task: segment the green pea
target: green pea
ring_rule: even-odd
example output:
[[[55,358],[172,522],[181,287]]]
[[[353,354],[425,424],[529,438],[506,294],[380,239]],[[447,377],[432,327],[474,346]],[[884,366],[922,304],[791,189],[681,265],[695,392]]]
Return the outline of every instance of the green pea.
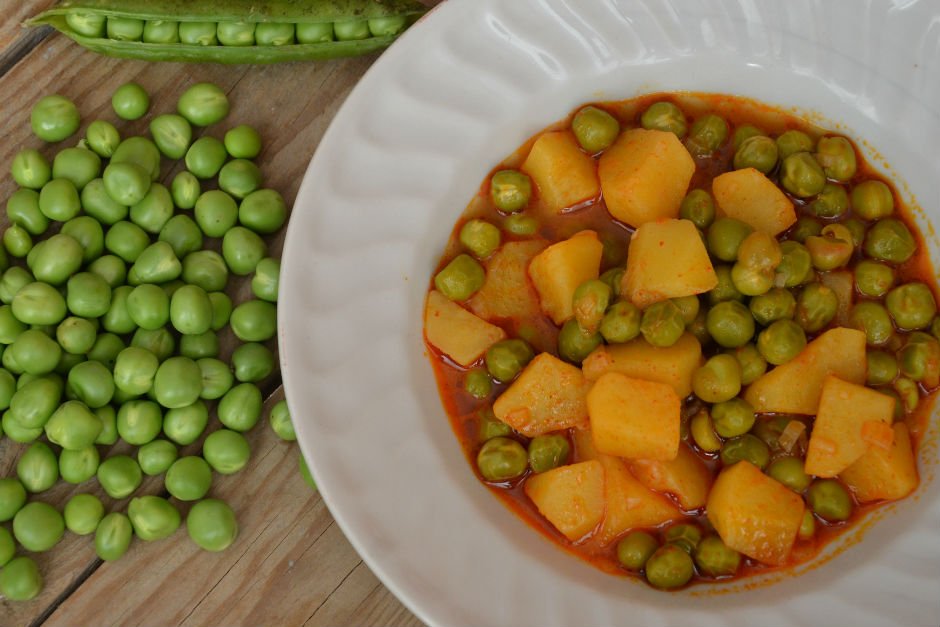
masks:
[[[611,294],[609,286],[599,279],[593,279],[584,282],[576,288],[573,297],[573,308],[575,315],[575,319],[582,329],[592,333],[596,331],[607,309]]]
[[[100,224],[111,225],[128,217],[128,207],[115,201],[108,193],[103,179],[97,178],[88,183],[81,191],[81,202],[84,212]]]
[[[160,406],[149,400],[134,399],[124,402],[117,411],[117,429],[121,439],[135,446],[140,446],[151,442],[159,433],[162,427],[162,414]]]
[[[9,170],[14,180],[20,187],[35,190],[41,189],[51,178],[51,172],[50,165],[43,155],[36,149],[22,149],[14,157]]]
[[[940,345],[931,335],[921,332],[915,332],[908,336],[907,342],[898,353],[897,357],[901,375],[914,381],[924,383],[926,387],[934,387],[940,375]]]
[[[767,136],[766,132],[756,126],[750,125],[743,125],[735,129],[732,139],[734,149],[737,151],[744,142],[751,137],[760,136]]]
[[[375,18],[368,20],[369,31],[373,37],[384,37],[396,35],[403,31],[407,24],[407,18],[404,16],[388,16],[390,17]]]
[[[30,443],[36,441],[43,432],[42,428],[31,428],[20,425],[10,411],[5,411],[0,419],[0,424],[6,436],[12,441],[22,443]]]
[[[494,343],[486,352],[484,360],[488,371],[493,378],[500,382],[506,383],[514,379],[531,360],[535,356],[532,347],[522,339],[514,338]]]
[[[257,382],[265,379],[273,373],[275,366],[273,354],[264,344],[250,342],[241,345],[233,351],[231,359],[236,379],[241,382]]]
[[[816,515],[830,522],[839,522],[847,520],[851,515],[853,508],[853,503],[848,491],[835,479],[822,479],[814,482],[809,488],[807,494],[807,499],[811,508]]]
[[[217,357],[220,351],[220,345],[218,337],[215,332],[210,330],[200,334],[190,334],[182,335],[180,339],[180,346],[179,351],[180,355],[196,360],[206,357]]]
[[[218,173],[218,179],[219,187],[236,198],[241,199],[260,188],[263,181],[261,172],[257,165],[247,159],[234,159],[225,164]]]
[[[496,418],[491,409],[487,408],[477,413],[480,419],[478,433],[480,442],[484,442],[495,437],[505,437],[512,434],[512,428],[508,425]]]
[[[105,279],[98,275],[90,272],[81,272],[68,279],[66,297],[67,307],[72,314],[86,318],[97,318],[106,314],[111,307],[112,291]]]
[[[846,138],[838,136],[820,138],[817,144],[815,157],[823,169],[827,177],[839,181],[848,181],[855,175],[857,168],[856,157],[854,148]]]
[[[206,551],[216,552],[224,550],[233,543],[238,533],[238,525],[233,511],[226,503],[215,499],[204,499],[193,505],[188,514],[186,521],[187,531],[193,542]]]
[[[708,250],[711,255],[723,261],[732,262],[736,261],[739,248],[744,240],[754,231],[753,227],[739,220],[732,218],[719,218],[708,228],[706,241]]]
[[[719,354],[708,359],[705,364],[693,373],[692,384],[693,390],[697,397],[706,402],[717,403],[730,400],[740,392],[741,386],[741,367],[735,357],[725,354]]]
[[[120,390],[131,395],[145,394],[151,390],[159,364],[158,358],[150,351],[142,348],[132,346],[121,350],[117,355],[114,367],[114,378],[115,386]]]
[[[71,237],[78,242],[82,250],[82,259],[83,263],[89,263],[101,256],[104,248],[104,238],[102,226],[96,219],[88,216],[80,216],[63,223],[60,234]]]
[[[694,574],[694,567],[693,560],[689,553],[676,545],[665,545],[656,550],[649,558],[645,565],[645,574],[648,582],[656,588],[665,589],[674,589],[682,586],[689,582]]]
[[[238,211],[238,221],[244,226],[258,233],[265,234],[273,233],[280,229],[287,220],[287,208],[284,199],[277,191],[269,189],[260,189],[249,194],[241,201]]]
[[[168,220],[160,230],[158,241],[167,243],[177,259],[183,258],[190,253],[200,250],[203,245],[203,235],[198,225],[186,214],[177,214]]]
[[[165,325],[169,319],[170,301],[165,292],[161,287],[151,284],[144,284],[134,287],[128,296],[126,304],[128,314],[137,326],[149,330],[159,329]]]
[[[761,469],[765,468],[770,460],[770,450],[767,444],[756,436],[749,433],[725,441],[721,448],[719,455],[722,462],[726,467],[743,460],[747,461]]]
[[[755,296],[763,294],[770,290],[774,284],[774,280],[775,276],[772,268],[763,269],[739,262],[734,264],[731,271],[731,278],[735,288],[740,293],[746,296]]]
[[[17,365],[27,374],[40,375],[52,372],[58,363],[62,353],[61,348],[55,340],[51,338],[42,331],[34,329],[28,329],[19,335],[13,343],[8,347],[6,352],[10,352]]]
[[[514,479],[520,476],[525,472],[528,465],[528,456],[525,448],[517,441],[504,437],[495,437],[484,443],[477,456],[477,468],[485,480],[492,482],[502,482]]]
[[[616,139],[620,131],[619,122],[611,115],[605,111],[595,106],[588,106],[579,110],[575,115],[571,123],[572,130],[582,149],[591,154],[596,154],[608,148]]]
[[[211,330],[218,331],[224,328],[228,324],[233,307],[231,299],[223,292],[208,292],[209,299],[212,305],[212,317]]]
[[[181,209],[193,209],[198,199],[202,195],[201,185],[198,179],[189,171],[183,170],[176,175],[171,184],[171,194],[174,204]]]
[[[255,32],[256,24],[252,22],[243,22],[234,21],[230,22],[219,22],[217,26],[217,37],[220,44],[227,46],[253,46],[255,43]]]
[[[527,237],[535,235],[538,231],[539,227],[538,221],[533,217],[520,214],[512,214],[505,218],[502,225],[504,230],[507,232],[520,237]]]
[[[125,346],[123,340],[113,333],[107,332],[98,335],[92,348],[87,355],[89,360],[99,361],[110,368],[113,368],[117,356]]]
[[[222,142],[212,136],[203,136],[193,142],[186,152],[185,159],[186,169],[200,179],[209,179],[215,177],[220,171],[227,158],[227,153]]]
[[[152,541],[162,539],[170,536],[180,527],[181,517],[177,508],[166,499],[156,496],[146,495],[131,499],[128,508],[128,516],[136,536],[145,541]]]
[[[667,528],[664,533],[664,540],[667,545],[673,545],[681,548],[690,554],[694,551],[702,537],[702,532],[701,528],[694,524],[686,523],[677,523]]]
[[[479,259],[485,259],[494,253],[500,246],[501,238],[499,229],[487,221],[479,219],[474,219],[466,222],[460,231],[459,240],[463,246]]]
[[[836,223],[823,228],[820,236],[810,236],[806,238],[805,245],[809,252],[814,266],[817,270],[826,271],[844,267],[849,261],[854,251],[854,247],[851,236],[847,229]]]
[[[813,274],[812,258],[807,248],[799,242],[794,240],[788,240],[780,244],[782,259],[775,270],[777,281],[781,281],[784,287],[794,287],[810,280]]]
[[[333,26],[336,39],[340,41],[357,40],[366,39],[371,35],[368,26],[367,20],[350,20],[348,21],[342,21],[334,22]]]
[[[264,257],[256,265],[251,282],[252,293],[256,298],[270,302],[277,302],[278,296],[280,268],[280,264],[278,260],[272,257]]]
[[[80,493],[72,496],[66,504],[63,512],[65,528],[78,535],[88,535],[94,532],[105,513],[104,506],[99,498],[93,494],[85,493]]]
[[[78,109],[72,101],[60,95],[50,95],[40,99],[32,108],[30,121],[33,132],[39,139],[50,143],[62,141],[76,132],[80,125],[80,115]]]
[[[154,182],[144,198],[130,208],[129,213],[130,220],[149,233],[157,234],[173,215],[174,211],[173,201],[169,190],[159,183]]]
[[[203,498],[210,488],[212,481],[212,471],[209,465],[202,457],[194,456],[184,456],[175,461],[166,472],[164,483],[167,490],[172,496],[182,501],[195,501]]]
[[[85,361],[74,366],[69,372],[67,378],[67,391],[69,395],[81,401],[90,408],[102,407],[110,401],[114,393],[114,382],[110,371],[102,363],[95,361]]]
[[[929,326],[937,312],[937,305],[932,291],[926,284],[916,281],[903,284],[890,290],[886,296],[885,303],[887,309],[895,323],[899,328],[907,330],[923,329]]]
[[[640,334],[641,311],[629,301],[619,301],[611,306],[605,314],[600,323],[599,330],[604,340],[610,343],[620,343],[630,341]]]
[[[811,152],[814,147],[813,139],[801,131],[795,130],[788,130],[777,137],[776,141],[780,159],[785,159],[794,154],[802,152]]]
[[[815,534],[815,519],[811,510],[807,509],[804,512],[798,532],[798,537],[802,540],[810,540]]]
[[[167,408],[180,408],[194,403],[199,397],[202,391],[202,379],[199,367],[194,360],[186,357],[176,356],[168,359],[160,364],[155,375],[152,390],[158,403]]]
[[[43,186],[39,194],[39,206],[41,213],[50,220],[65,221],[77,216],[82,208],[78,190],[71,180],[64,178],[54,178]]]
[[[720,345],[727,348],[734,348],[745,344],[753,337],[755,329],[754,320],[747,307],[740,303],[732,300],[719,303],[711,308],[708,312],[706,320],[707,329],[711,337]]]
[[[107,38],[119,41],[140,41],[142,37],[144,25],[143,20],[130,18],[116,17],[111,16],[107,20]]]
[[[100,457],[97,449],[93,443],[83,448],[76,450],[62,450],[58,459],[59,471],[62,479],[73,484],[78,484],[88,480],[95,476],[100,462]],[[66,508],[66,519],[68,513]]]
[[[286,400],[280,400],[272,408],[269,415],[269,424],[276,435],[281,439],[287,441],[295,441],[297,438],[289,410]],[[477,370],[477,372],[482,372],[482,370]]]
[[[485,369],[477,368],[468,371],[464,378],[463,387],[466,392],[471,396],[478,399],[486,399],[492,392],[493,386],[492,381]]]
[[[707,114],[694,122],[690,129],[687,145],[692,152],[700,156],[709,155],[715,152],[726,140],[729,134],[729,126],[724,119],[714,114]]]
[[[877,260],[897,264],[903,263],[912,257],[916,249],[916,243],[913,236],[904,223],[896,219],[886,218],[877,221],[869,230],[866,236],[864,244],[864,252],[870,257]]]
[[[214,432],[207,437],[203,445],[202,453],[205,460],[215,471],[226,475],[235,473],[242,469],[248,462],[250,457],[250,448],[248,442],[242,434],[228,429],[221,429]]]
[[[532,190],[531,181],[527,175],[515,170],[502,170],[497,172],[492,176],[490,190],[492,202],[500,210],[507,213],[514,213],[522,210],[528,205]]]
[[[125,554],[132,540],[133,527],[129,519],[125,514],[118,512],[113,512],[103,517],[95,531],[95,550],[98,557],[105,561],[115,561]]]
[[[252,159],[258,156],[262,146],[260,134],[253,127],[246,125],[239,125],[227,131],[224,137],[224,144],[228,153],[232,158],[239,159]]]
[[[733,165],[735,169],[753,168],[765,174],[770,173],[776,165],[778,158],[778,148],[776,142],[769,137],[758,135],[744,140],[736,149],[733,160]]]
[[[230,390],[234,380],[232,370],[229,365],[216,358],[201,358],[196,361],[200,369],[203,389],[200,398],[207,400],[213,400],[221,397]]]
[[[819,331],[831,322],[835,316],[838,308],[838,299],[834,291],[829,287],[817,282],[813,282],[805,286],[798,296],[795,319],[801,328],[807,332],[812,333]]]
[[[643,313],[640,326],[640,330],[645,340],[654,346],[665,347],[671,346],[677,342],[685,330],[685,319],[682,312],[674,302],[667,300],[652,304]]]
[[[239,383],[226,392],[219,402],[217,411],[220,422],[228,428],[237,431],[244,432],[253,428],[260,418],[262,409],[262,398],[261,393],[257,386],[251,383]]]
[[[848,194],[842,186],[832,183],[826,183],[822,190],[814,201],[810,203],[810,207],[816,217],[825,218],[838,218],[844,215],[848,208]]]
[[[694,559],[700,573],[710,577],[723,577],[732,576],[738,571],[741,561],[741,554],[727,546],[718,536],[707,536],[697,545],[694,554]]]
[[[117,455],[104,460],[100,465],[97,472],[98,482],[109,496],[115,499],[122,499],[133,493],[139,486],[142,480],[141,469],[134,459],[126,455]]]
[[[4,305],[0,307],[0,344],[9,345],[15,340],[18,335],[28,328],[27,325],[19,321],[13,313],[11,306]]]
[[[780,365],[788,362],[795,358],[806,347],[806,338],[803,327],[792,320],[784,319],[774,322],[759,334],[757,344],[757,349],[767,362],[774,365]]]
[[[872,346],[879,346],[888,342],[894,334],[894,329],[889,312],[881,303],[873,301],[862,301],[853,306],[849,316],[848,325],[865,332],[867,343]]]
[[[148,172],[135,163],[127,162],[120,162],[116,163],[113,161],[104,169],[103,178],[105,189],[110,197],[116,202],[122,205],[131,206],[141,201],[149,190],[152,182]]]
[[[260,262],[267,254],[267,247],[263,239],[251,230],[241,226],[233,226],[225,232],[222,244],[222,253],[227,265],[232,273],[242,276],[252,273]]]
[[[178,112],[192,124],[201,127],[208,126],[221,121],[229,113],[229,102],[224,92],[218,87],[210,83],[197,83],[186,90],[180,97],[177,104]],[[183,33],[181,24],[181,38]]]
[[[179,36],[181,43],[190,45],[207,46],[214,46],[219,44],[216,34],[217,26],[215,22],[191,22],[185,21],[179,23]],[[198,114],[202,114],[201,108],[191,103],[186,106],[195,107]],[[225,109],[228,110],[228,104],[226,99]]]
[[[28,601],[37,596],[42,589],[43,583],[38,567],[33,559],[27,556],[21,556],[12,558],[0,571],[0,595],[11,601]]]
[[[788,192],[800,198],[805,198],[814,196],[822,191],[826,182],[826,176],[822,168],[810,152],[797,152],[782,159],[780,175],[780,183]]]
[[[185,283],[196,285],[209,292],[217,292],[225,289],[228,278],[228,268],[222,256],[213,250],[200,250],[186,255],[182,261],[182,278]]]
[[[649,130],[656,130],[674,133],[680,140],[686,135],[688,128],[687,122],[684,114],[678,106],[671,102],[665,101],[661,101],[653,104],[645,110],[641,117],[640,121],[643,128]]]
[[[814,218],[807,216],[801,216],[791,230],[790,235],[792,240],[800,243],[804,243],[808,237],[820,235],[823,227],[821,223]]]
[[[788,456],[778,458],[769,465],[767,469],[767,474],[779,482],[798,493],[802,493],[810,484],[813,479],[805,473],[803,460],[797,457]]]
[[[31,429],[42,428],[58,407],[62,391],[62,384],[52,376],[37,378],[24,384],[15,391],[10,400],[10,411],[12,415],[21,426]]]
[[[236,337],[244,342],[262,342],[272,338],[276,332],[276,307],[272,303],[254,299],[250,299],[236,306],[231,314],[230,325]]]
[[[189,123],[184,117],[174,114],[165,114],[155,117],[150,123],[149,128],[154,141],[162,154],[171,159],[178,160],[183,159],[189,149],[192,139],[192,129]]]
[[[684,198],[680,206],[680,218],[692,221],[696,227],[703,231],[709,228],[714,221],[716,212],[714,201],[710,194],[706,191],[702,189],[692,189]]]
[[[894,197],[890,188],[883,182],[879,180],[866,180],[854,186],[851,192],[852,207],[856,215],[865,220],[878,220],[894,214]]]
[[[149,109],[150,103],[150,98],[145,89],[135,82],[129,82],[122,85],[116,90],[112,96],[112,106],[117,116],[125,120],[136,120],[144,116]],[[147,31],[144,26],[141,36]]]
[[[541,473],[566,464],[570,453],[570,446],[567,438],[559,434],[538,435],[530,441],[528,448],[528,463],[533,472]]]
[[[201,400],[185,407],[166,410],[163,421],[163,432],[171,440],[182,447],[195,442],[201,435],[208,424],[208,408]]]
[[[59,477],[58,462],[55,455],[49,446],[42,442],[34,442],[21,454],[16,466],[16,474],[25,489],[31,493],[43,492],[54,486]]]
[[[160,177],[161,154],[156,144],[147,137],[139,136],[134,136],[125,139],[119,144],[111,158],[111,164],[126,163],[133,163],[141,167],[143,171],[148,173],[151,181],[155,181]],[[132,202],[127,204],[136,204]]]
[[[782,288],[774,288],[765,293],[754,297],[749,301],[749,310],[757,323],[766,326],[777,320],[786,319],[792,319],[796,311],[796,299],[789,290]]]
[[[178,457],[178,452],[176,447],[173,443],[163,439],[155,439],[139,447],[137,454],[137,460],[143,473],[149,476],[153,476],[161,474],[167,471],[172,464]]]
[[[893,386],[904,412],[896,412],[895,416],[898,420],[905,414],[912,413],[917,407],[919,403],[920,395],[919,389],[917,383],[905,377],[899,377],[893,382]]]
[[[167,44],[172,44],[179,43],[179,23],[175,21],[157,20],[146,20],[142,35],[142,41],[146,43]]]
[[[895,281],[895,270],[887,265],[876,261],[862,260],[855,267],[855,286],[862,295],[877,298],[883,297],[894,285]]]
[[[632,531],[619,541],[616,548],[618,560],[626,569],[633,571],[640,571],[659,547],[659,543],[651,534],[641,531]]]
[[[874,350],[866,352],[867,368],[867,376],[866,383],[871,386],[884,385],[891,383],[898,376],[899,368],[897,361],[893,355],[887,352],[878,350]]]
[[[125,334],[134,331],[137,327],[127,310],[127,299],[134,288],[130,286],[121,286],[112,291],[110,308],[101,319],[102,328],[109,332],[119,334]]]
[[[238,216],[238,207],[234,199],[225,192],[220,190],[212,190],[202,193],[195,205],[194,216],[197,223],[207,237],[221,237],[236,224]]]
[[[724,438],[729,438],[738,436],[748,432],[754,424],[756,418],[753,407],[743,399],[736,397],[727,401],[716,403],[712,408],[711,414],[715,431]]]
[[[19,189],[8,200],[6,206],[6,214],[11,223],[24,229],[29,235],[40,235],[45,232],[49,225],[50,221],[41,211],[39,205],[39,193],[31,189]]]
[[[37,501],[32,501],[21,508],[13,518],[13,533],[18,543],[28,551],[37,552],[47,551],[54,547],[63,537],[65,528],[63,517],[53,506]]]
[[[718,264],[713,267],[718,281],[716,287],[709,291],[708,295],[710,304],[714,306],[719,303],[727,301],[743,301],[744,297],[737,289],[734,284],[732,277],[732,270],[730,266]]]
[[[86,130],[86,134],[85,139],[88,147],[100,157],[105,158],[111,158],[121,141],[120,133],[111,123],[101,120],[96,120],[91,122]]]

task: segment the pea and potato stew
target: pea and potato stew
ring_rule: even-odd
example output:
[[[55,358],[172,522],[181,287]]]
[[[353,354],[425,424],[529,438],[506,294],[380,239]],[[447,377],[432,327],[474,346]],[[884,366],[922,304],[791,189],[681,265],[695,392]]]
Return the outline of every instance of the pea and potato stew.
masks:
[[[425,311],[425,337],[445,408],[478,477],[535,528],[605,571],[635,574],[660,590],[739,577],[805,562],[870,509],[911,494],[919,483],[916,453],[940,379],[940,330],[933,275],[923,241],[891,183],[866,164],[850,139],[751,100],[700,94],[658,94],[631,100],[583,106],[568,120],[534,137],[489,175],[457,224],[429,288]]]

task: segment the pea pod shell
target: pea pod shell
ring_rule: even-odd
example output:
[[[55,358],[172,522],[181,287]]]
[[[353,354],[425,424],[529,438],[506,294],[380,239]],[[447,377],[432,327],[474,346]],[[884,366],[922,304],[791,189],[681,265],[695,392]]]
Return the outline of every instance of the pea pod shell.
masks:
[[[238,63],[268,63],[307,60],[318,60],[367,54],[387,47],[398,35],[379,36],[358,40],[276,46],[206,46],[177,43],[165,44],[122,41],[84,36],[71,29],[66,20],[66,15],[74,13],[149,20],[220,22],[235,21],[256,22],[322,23],[404,16],[411,22],[427,11],[427,7],[413,0],[270,0],[261,4],[255,0],[194,0],[63,0],[54,7],[34,17],[28,24],[34,26],[48,24],[86,48],[104,55],[155,61]]]

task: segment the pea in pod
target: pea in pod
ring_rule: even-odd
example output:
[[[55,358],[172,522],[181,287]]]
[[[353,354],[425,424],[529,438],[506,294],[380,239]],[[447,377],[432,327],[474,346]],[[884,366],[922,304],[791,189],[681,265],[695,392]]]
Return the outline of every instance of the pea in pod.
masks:
[[[105,55],[154,61],[238,63],[269,63],[304,60],[318,60],[367,54],[385,48],[428,9],[415,0],[272,0],[262,3],[251,0],[63,0],[53,8],[34,17],[28,24],[35,26],[48,24],[86,48]],[[208,38],[197,40],[182,37],[181,29],[173,27],[175,23],[198,25],[213,33]],[[282,33],[275,37],[261,34],[275,31]],[[316,31],[316,37],[304,36],[308,31]]]

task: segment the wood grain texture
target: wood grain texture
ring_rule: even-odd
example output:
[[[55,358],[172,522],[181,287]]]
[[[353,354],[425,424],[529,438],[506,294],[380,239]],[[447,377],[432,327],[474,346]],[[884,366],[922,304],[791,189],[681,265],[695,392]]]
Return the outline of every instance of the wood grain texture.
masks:
[[[53,550],[35,556],[45,580],[44,591],[31,602],[15,603],[0,599],[0,627],[36,625],[421,625],[382,585],[346,541],[318,494],[304,484],[298,472],[298,447],[279,440],[265,423],[246,433],[253,452],[249,466],[233,476],[215,475],[210,495],[229,501],[240,522],[240,537],[228,550],[218,554],[201,551],[188,538],[183,528],[166,540],[150,543],[135,541],[127,555],[115,563],[102,563],[94,554],[92,538],[68,534]],[[147,120],[157,114],[174,111],[177,98],[190,84],[209,80],[227,91],[233,108],[226,121],[195,133],[221,137],[228,128],[243,123],[257,127],[265,144],[258,161],[268,186],[280,191],[290,207],[312,154],[338,107],[375,57],[316,63],[294,63],[269,66],[228,66],[155,63],[110,59],[87,52],[60,35],[39,38],[0,78],[3,101],[0,122],[0,204],[16,190],[7,168],[15,153],[24,148],[37,148],[50,159],[63,147],[75,144],[94,118],[114,122],[124,137],[145,132]],[[42,95],[60,93],[74,100],[83,116],[80,132],[57,145],[46,145],[32,135],[29,125],[30,108]],[[139,83],[152,95],[151,111],[144,120],[129,123],[118,119],[109,105],[112,92],[130,79]],[[35,498],[62,507],[75,492],[93,492],[102,497],[108,511],[126,511],[126,502],[107,498],[94,479],[77,486],[62,483]],[[0,438],[0,476],[11,476],[24,445]],[[0,29],[0,56],[22,44],[22,33],[5,22]],[[227,291],[236,303],[250,296],[249,277],[231,277]],[[264,415],[280,396],[278,372],[258,384],[265,394],[276,392],[266,403]],[[39,12],[49,1],[17,3],[12,12],[19,16]],[[162,477],[147,478],[137,494],[163,494]],[[238,342],[229,329],[221,335],[221,358],[227,359]],[[100,448],[102,459],[119,452],[133,454],[133,447],[121,444]],[[270,254],[280,256],[284,229],[267,240]],[[182,166],[163,160],[162,181],[167,184]],[[201,440],[181,450],[181,454],[200,454]],[[220,426],[213,412],[207,434]],[[6,214],[0,215],[0,228],[6,228]],[[219,241],[207,241],[207,245],[218,249]],[[188,504],[178,504],[185,516]]]

